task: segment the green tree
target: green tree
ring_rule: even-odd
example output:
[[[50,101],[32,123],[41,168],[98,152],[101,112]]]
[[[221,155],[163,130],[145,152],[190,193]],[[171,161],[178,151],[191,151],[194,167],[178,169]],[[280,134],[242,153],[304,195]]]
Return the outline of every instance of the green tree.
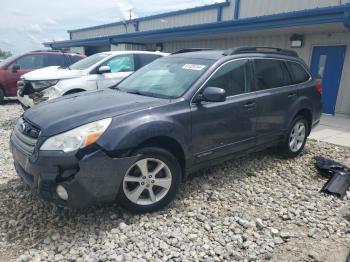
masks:
[[[0,47],[0,57],[3,58],[7,58],[13,55],[12,54],[10,51],[3,51]]]

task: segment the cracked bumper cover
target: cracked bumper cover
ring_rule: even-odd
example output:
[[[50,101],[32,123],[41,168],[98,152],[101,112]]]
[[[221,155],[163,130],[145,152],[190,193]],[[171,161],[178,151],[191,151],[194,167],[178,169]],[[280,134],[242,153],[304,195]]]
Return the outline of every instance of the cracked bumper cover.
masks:
[[[115,201],[124,175],[127,170],[138,158],[137,156],[122,158],[112,158],[100,150],[94,152],[85,156],[80,160],[75,156],[75,153],[67,153],[51,151],[40,151],[37,156],[27,156],[11,144],[11,150],[14,158],[14,162],[17,173],[32,190],[42,198],[48,201],[62,206],[66,206],[74,208],[80,208],[89,206],[95,204]],[[68,193],[68,200],[66,201],[60,199],[55,191],[58,184],[64,186]],[[60,175],[67,170],[77,170],[77,172],[64,182],[59,182]]]

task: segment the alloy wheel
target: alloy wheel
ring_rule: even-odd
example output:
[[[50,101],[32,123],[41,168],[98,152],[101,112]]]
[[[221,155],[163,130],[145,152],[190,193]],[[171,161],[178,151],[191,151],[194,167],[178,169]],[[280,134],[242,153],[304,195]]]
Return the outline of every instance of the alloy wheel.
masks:
[[[302,147],[304,143],[306,136],[306,127],[304,122],[300,121],[299,121],[297,122],[296,122],[291,132],[290,133],[289,142],[289,146],[290,150],[294,153],[299,151]]]
[[[158,159],[150,158],[146,158],[138,161],[132,166],[128,170],[125,175],[123,181],[123,189],[126,197],[133,203],[139,205],[149,205],[154,204],[158,202],[166,196],[172,184],[172,175],[170,170],[168,166],[162,161]]]

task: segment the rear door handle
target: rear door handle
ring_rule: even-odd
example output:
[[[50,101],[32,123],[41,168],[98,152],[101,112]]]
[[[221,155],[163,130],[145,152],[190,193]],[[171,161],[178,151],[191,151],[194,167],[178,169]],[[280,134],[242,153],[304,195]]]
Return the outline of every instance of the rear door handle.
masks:
[[[288,98],[294,98],[298,95],[296,93],[292,93],[288,95]]]

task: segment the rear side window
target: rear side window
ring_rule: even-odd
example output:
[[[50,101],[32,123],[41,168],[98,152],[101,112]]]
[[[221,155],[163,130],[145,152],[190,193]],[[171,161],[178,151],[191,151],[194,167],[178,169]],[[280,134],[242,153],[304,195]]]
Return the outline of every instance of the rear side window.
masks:
[[[297,84],[305,82],[309,80],[310,76],[307,72],[300,64],[293,62],[287,62],[287,64],[293,76],[293,84]]]
[[[283,61],[279,60],[269,59],[255,59],[255,72],[258,90],[264,90],[293,84],[292,83],[291,78]]]
[[[62,55],[58,55],[54,54],[56,55],[48,55],[48,62],[47,66],[64,66],[66,65],[64,60],[64,56]],[[69,59],[68,57],[67,60]]]
[[[210,79],[205,86],[208,87],[216,87],[224,89],[226,91],[226,95],[229,96],[237,95],[249,92],[251,91],[249,68],[249,60],[243,59],[239,60],[233,61],[222,66]]]
[[[137,56],[138,64],[138,68],[140,68],[150,63],[159,58],[161,57],[158,55],[142,54],[138,54]]]

